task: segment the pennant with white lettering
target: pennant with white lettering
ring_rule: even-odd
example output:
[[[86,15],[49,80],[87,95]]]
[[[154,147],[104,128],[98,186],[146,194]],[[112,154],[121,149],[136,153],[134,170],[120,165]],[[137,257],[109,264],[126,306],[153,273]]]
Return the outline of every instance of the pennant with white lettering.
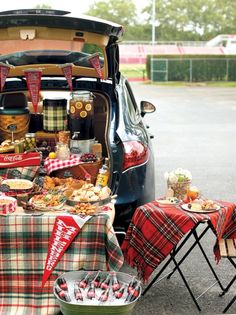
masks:
[[[26,70],[24,71],[27,83],[27,85],[30,95],[34,110],[35,113],[37,113],[37,109],[39,100],[40,87],[42,72],[42,70],[38,69],[29,69],[31,70]]]
[[[53,271],[59,261],[68,247],[69,247],[73,240],[79,232],[84,224],[92,217],[88,216],[82,218],[78,216],[64,215],[66,216],[58,216],[55,221],[54,226],[50,240],[46,261],[44,269],[44,272],[42,280],[42,288],[43,288],[47,280]]]

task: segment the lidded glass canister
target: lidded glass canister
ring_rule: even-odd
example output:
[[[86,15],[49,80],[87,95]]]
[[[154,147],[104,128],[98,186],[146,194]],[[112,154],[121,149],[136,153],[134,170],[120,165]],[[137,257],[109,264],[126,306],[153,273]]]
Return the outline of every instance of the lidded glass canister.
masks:
[[[93,104],[94,94],[89,91],[78,91],[71,93],[71,97],[69,105],[69,122],[70,120],[69,127],[72,135],[75,132],[80,132],[80,140],[86,140],[94,138],[94,102]]]

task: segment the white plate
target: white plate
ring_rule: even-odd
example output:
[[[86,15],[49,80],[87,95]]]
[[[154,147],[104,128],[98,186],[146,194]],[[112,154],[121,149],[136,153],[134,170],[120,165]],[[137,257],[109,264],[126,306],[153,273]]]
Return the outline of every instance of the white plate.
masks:
[[[199,213],[203,213],[205,214],[214,212],[219,211],[221,207],[218,205],[216,208],[212,209],[198,209],[200,210],[188,208],[188,204],[186,203],[187,204],[182,204],[181,207],[183,209],[190,212]]]
[[[5,179],[7,180],[3,180],[1,184],[8,185],[10,188],[10,190],[18,191],[21,190],[29,190],[33,188],[33,182],[29,181],[30,180],[20,179]],[[17,183],[17,187],[13,188],[11,188],[11,186],[13,183]],[[27,188],[24,188],[24,184],[27,185]],[[18,184],[19,182],[19,186]]]
[[[170,205],[172,204],[175,205],[180,203],[180,201],[176,199],[174,199],[172,201],[169,199],[158,199],[156,200],[159,204]]]

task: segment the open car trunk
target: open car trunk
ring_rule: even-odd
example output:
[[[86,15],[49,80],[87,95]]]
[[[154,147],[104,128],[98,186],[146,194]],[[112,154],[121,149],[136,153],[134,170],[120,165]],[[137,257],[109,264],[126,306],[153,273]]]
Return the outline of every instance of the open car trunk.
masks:
[[[50,152],[57,150],[58,138],[59,131],[45,131],[45,115],[48,115],[45,111],[45,104],[52,100],[54,106],[60,105],[61,100],[66,101],[66,109],[68,126],[65,125],[65,129],[70,129],[70,104],[73,93],[62,91],[47,91],[43,90],[40,94],[40,100],[37,113],[35,113],[27,91],[7,93],[2,93],[0,97],[0,119],[1,123],[0,138],[2,144],[6,143],[10,144],[12,138],[17,141],[25,137],[25,134],[34,134],[36,139],[37,149],[43,153],[43,157],[47,158]],[[93,114],[89,121],[89,131],[90,139],[78,139],[78,151],[79,155],[92,152],[91,146],[95,143],[101,144],[102,150],[101,154],[102,160],[98,163],[89,164],[95,169],[87,168],[87,172],[92,171],[92,181],[94,182],[98,171],[104,161],[104,157],[109,157],[109,146],[107,136],[109,120],[109,100],[103,93],[96,91],[80,90],[80,92],[86,91],[91,93],[92,97]],[[82,179],[86,179],[86,173],[77,169],[74,174],[73,169],[69,167],[51,173],[50,176],[68,177],[72,176]],[[14,153],[14,146],[0,145],[0,153]],[[86,119],[76,119],[77,126],[74,123],[73,128],[80,132],[80,128],[85,128],[85,125],[79,126],[80,122]],[[21,120],[28,110],[29,122]],[[22,132],[11,132],[12,127]],[[71,130],[70,138],[74,135]],[[54,119],[58,119],[55,115]],[[21,111],[24,109],[23,114]],[[71,141],[69,145],[71,146]]]

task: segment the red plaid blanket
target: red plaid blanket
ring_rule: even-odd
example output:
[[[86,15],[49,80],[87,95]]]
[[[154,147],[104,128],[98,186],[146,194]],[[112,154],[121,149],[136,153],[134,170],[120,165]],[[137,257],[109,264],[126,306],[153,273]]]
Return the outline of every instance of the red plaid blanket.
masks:
[[[55,279],[63,272],[82,269],[91,270],[119,270],[123,263],[123,255],[113,230],[111,221],[108,215],[103,215],[93,216],[83,227],[63,256],[57,265],[43,289],[41,289],[42,277],[50,239],[55,220],[55,215],[44,214],[43,216],[36,217],[24,215],[0,216],[0,315],[51,315],[60,313],[58,304],[52,290]]]
[[[69,167],[75,166],[81,163],[80,159],[81,158],[75,155],[71,155],[70,160],[60,160],[56,158],[57,159],[48,159],[50,158],[45,159],[44,163],[44,167],[48,175],[52,172],[57,170],[62,169]]]
[[[171,251],[186,234],[200,222],[210,221],[219,240],[227,230],[228,232],[231,224],[232,224],[231,229],[236,231],[236,219],[233,225],[231,220],[235,206],[233,203],[221,202],[222,208],[217,212],[206,214],[200,214],[192,213],[182,210],[179,206],[169,205],[162,205],[155,201],[154,201],[137,208],[131,222],[124,241],[122,245],[122,249],[126,260],[131,267],[137,268],[139,275],[144,281],[148,280],[151,274],[158,265],[169,255]]]

